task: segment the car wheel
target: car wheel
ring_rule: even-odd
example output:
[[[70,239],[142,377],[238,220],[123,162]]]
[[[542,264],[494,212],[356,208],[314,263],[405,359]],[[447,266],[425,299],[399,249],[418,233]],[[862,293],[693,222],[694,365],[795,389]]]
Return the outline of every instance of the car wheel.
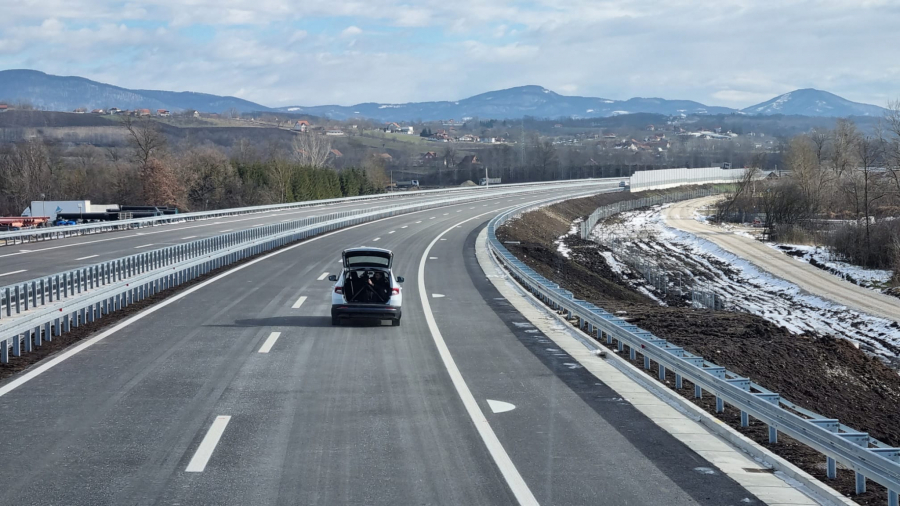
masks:
[[[400,321],[399,319],[396,319],[392,320],[392,326],[400,326]]]

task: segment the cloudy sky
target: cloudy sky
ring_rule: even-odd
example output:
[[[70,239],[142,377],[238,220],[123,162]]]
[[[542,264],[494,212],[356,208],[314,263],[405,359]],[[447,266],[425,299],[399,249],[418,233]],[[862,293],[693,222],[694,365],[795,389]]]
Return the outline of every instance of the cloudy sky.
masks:
[[[850,99],[880,105],[900,97],[900,0],[352,0],[154,0],[139,2],[88,0],[6,0],[0,30],[0,69],[27,68],[63,75],[77,75],[125,87],[191,91],[237,96],[269,106],[452,100],[491,90],[535,83],[563,94],[625,99],[635,96],[691,99],[712,105],[744,107],[797,88],[813,87],[830,91]]]

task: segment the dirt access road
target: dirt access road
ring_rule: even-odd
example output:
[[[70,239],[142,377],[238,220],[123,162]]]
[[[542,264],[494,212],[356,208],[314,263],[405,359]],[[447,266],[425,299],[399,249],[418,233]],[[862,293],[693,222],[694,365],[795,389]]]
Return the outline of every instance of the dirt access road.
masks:
[[[746,259],[762,269],[774,275],[792,283],[813,294],[859,311],[891,320],[900,322],[900,299],[884,295],[848,282],[809,264],[798,261],[756,240],[729,232],[697,221],[693,218],[695,210],[709,205],[722,197],[714,196],[685,201],[677,203],[663,210],[662,215],[668,225],[708,240],[728,251]]]

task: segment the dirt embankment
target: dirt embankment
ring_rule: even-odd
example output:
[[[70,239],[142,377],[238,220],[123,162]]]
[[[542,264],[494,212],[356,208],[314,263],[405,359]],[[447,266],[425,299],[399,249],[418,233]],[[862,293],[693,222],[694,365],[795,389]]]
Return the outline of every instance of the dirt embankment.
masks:
[[[798,336],[760,317],[744,313],[661,306],[620,281],[600,253],[602,249],[594,243],[570,236],[566,243],[571,252],[569,260],[560,254],[554,242],[569,231],[573,220],[584,217],[599,206],[635,196],[625,193],[576,199],[528,213],[498,230],[498,235],[509,250],[541,274],[573,292],[578,297],[611,311],[625,311],[629,320],[647,330],[779,393],[796,404],[842,422],[894,446],[900,445],[900,375],[878,360],[867,355],[845,340],[813,335]],[[739,428],[739,418],[732,408],[722,418],[744,433],[818,477],[824,478],[824,457],[785,436],[775,445],[768,445],[765,428],[759,421],[744,429]],[[880,504],[887,492],[870,481],[869,493],[853,498],[861,504]],[[845,471],[832,485],[842,492],[852,492],[852,473]],[[705,395],[697,404],[714,411],[714,402]],[[693,389],[686,383],[684,392],[687,396]],[[674,386],[674,376],[666,382]]]

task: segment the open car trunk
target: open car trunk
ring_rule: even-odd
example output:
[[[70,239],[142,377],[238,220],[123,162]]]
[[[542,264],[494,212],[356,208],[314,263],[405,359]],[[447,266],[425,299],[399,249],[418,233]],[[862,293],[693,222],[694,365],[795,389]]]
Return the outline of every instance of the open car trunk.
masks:
[[[343,293],[348,303],[377,304],[388,304],[391,296],[391,283],[389,279],[390,271],[368,268],[370,269],[350,269],[345,272],[345,278],[343,286]],[[382,274],[382,281],[377,281],[375,275],[376,271]]]

